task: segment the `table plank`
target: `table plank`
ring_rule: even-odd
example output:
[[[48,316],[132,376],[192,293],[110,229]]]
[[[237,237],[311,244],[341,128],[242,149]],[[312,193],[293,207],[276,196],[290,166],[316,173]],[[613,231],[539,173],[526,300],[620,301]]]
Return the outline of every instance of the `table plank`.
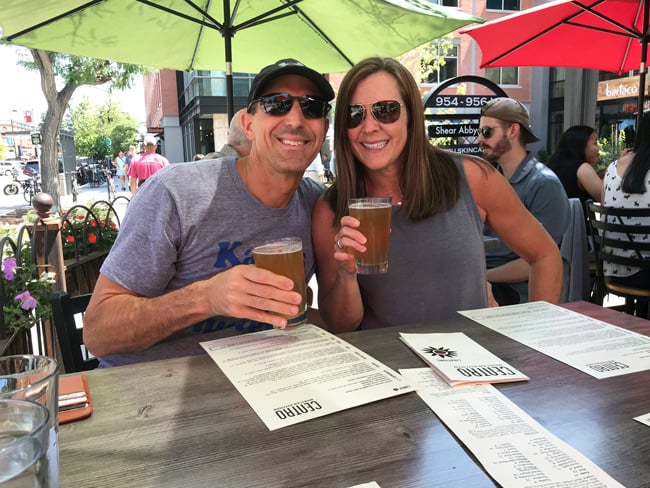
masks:
[[[61,486],[179,487],[212,486],[235,487],[346,487],[374,480],[383,488],[433,487],[495,487],[495,483],[414,392],[270,432],[207,354],[202,355],[87,372],[95,411],[89,419],[60,426]],[[348,333],[340,336],[394,369],[425,366],[423,362],[398,339],[398,332],[429,332],[462,331],[532,378],[528,383],[497,384],[497,388],[558,437],[579,450],[628,488],[650,486],[650,448],[648,428],[631,418],[650,411],[650,373],[645,371],[599,381],[459,315],[451,321]],[[650,335],[650,322],[585,303],[568,304],[568,308]]]

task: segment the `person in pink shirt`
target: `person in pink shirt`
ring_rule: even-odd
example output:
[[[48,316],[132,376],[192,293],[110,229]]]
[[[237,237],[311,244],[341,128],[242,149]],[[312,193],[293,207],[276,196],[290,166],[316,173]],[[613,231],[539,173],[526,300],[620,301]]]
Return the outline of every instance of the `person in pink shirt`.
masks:
[[[130,178],[130,189],[132,194],[135,194],[136,190],[140,186],[150,177],[159,170],[169,165],[169,161],[163,156],[155,152],[158,145],[156,138],[152,136],[145,136],[144,143],[145,153],[135,157],[129,166],[127,174]]]

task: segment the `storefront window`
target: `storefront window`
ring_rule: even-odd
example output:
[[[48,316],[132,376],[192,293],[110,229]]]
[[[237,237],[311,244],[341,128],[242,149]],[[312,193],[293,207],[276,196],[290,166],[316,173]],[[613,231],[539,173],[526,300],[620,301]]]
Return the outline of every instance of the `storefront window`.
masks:
[[[519,82],[518,77],[518,68],[514,67],[502,67],[498,68],[487,68],[486,70],[485,77],[491,81],[499,85],[505,85],[518,86]]]

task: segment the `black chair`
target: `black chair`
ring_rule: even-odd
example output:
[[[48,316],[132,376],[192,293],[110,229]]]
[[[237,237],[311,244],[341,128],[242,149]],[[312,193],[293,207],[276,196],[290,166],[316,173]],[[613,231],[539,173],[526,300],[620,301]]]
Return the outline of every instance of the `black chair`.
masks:
[[[92,295],[86,294],[72,297],[68,292],[57,292],[51,295],[52,317],[61,351],[65,373],[73,373],[95,369],[98,365],[98,360],[90,355],[84,346],[82,328],[78,328],[75,319],[75,315],[84,313]]]
[[[642,269],[650,268],[650,258],[644,258],[643,254],[650,252],[650,241],[644,240],[646,236],[650,234],[650,209],[605,207],[593,202],[587,202],[588,217],[591,230],[596,260],[596,276],[593,294],[593,301],[602,303],[604,296],[610,293],[625,298],[625,312],[645,318],[649,318],[650,288],[635,287],[613,282],[611,278],[603,274],[603,262],[615,263]],[[646,219],[647,223],[625,223],[627,218]],[[624,257],[615,253],[628,250],[634,251],[634,257]]]

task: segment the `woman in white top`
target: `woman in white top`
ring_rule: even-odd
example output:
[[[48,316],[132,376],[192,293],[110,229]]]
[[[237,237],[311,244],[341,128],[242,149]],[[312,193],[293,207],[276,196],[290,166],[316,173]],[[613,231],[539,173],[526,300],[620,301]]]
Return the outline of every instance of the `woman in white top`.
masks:
[[[623,208],[650,208],[650,111],[646,111],[643,116],[636,135],[634,148],[630,151],[624,151],[617,161],[612,162],[607,169],[604,181],[605,188],[604,201],[604,207]],[[614,281],[626,285],[650,288],[650,269],[642,270],[625,265],[603,262],[604,274]],[[650,226],[650,222],[641,222],[641,218],[634,218],[622,217],[625,224],[638,222]],[[616,253],[631,257],[635,256],[636,251],[630,250]],[[643,252],[645,258],[650,259],[650,254]]]

